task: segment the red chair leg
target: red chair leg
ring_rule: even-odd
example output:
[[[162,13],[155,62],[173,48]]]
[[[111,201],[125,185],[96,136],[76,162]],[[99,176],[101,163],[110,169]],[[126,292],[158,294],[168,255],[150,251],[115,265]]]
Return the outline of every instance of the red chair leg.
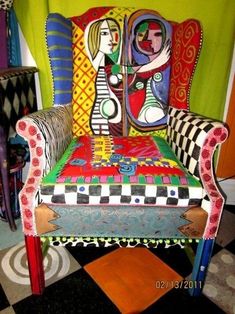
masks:
[[[32,294],[34,294],[38,295],[42,294],[45,287],[44,267],[43,266],[43,257],[42,253],[40,237],[29,236],[25,236],[26,251],[27,253],[29,271],[31,286]]]

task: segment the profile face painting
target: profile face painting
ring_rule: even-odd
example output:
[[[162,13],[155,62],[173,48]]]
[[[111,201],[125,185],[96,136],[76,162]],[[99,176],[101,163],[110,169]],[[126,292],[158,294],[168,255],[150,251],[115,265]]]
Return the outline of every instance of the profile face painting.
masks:
[[[128,27],[120,25],[113,19],[108,18],[95,21],[90,23],[87,33],[87,48],[88,54],[94,68],[97,72],[95,84],[96,95],[90,118],[90,126],[93,134],[102,135],[112,135],[117,136],[123,134],[125,129],[127,135],[131,126],[140,131],[149,131],[160,129],[166,126],[167,114],[168,91],[170,70],[169,61],[170,55],[171,29],[167,29],[160,17],[149,14],[129,18]],[[124,29],[128,36],[123,36],[120,29]]]

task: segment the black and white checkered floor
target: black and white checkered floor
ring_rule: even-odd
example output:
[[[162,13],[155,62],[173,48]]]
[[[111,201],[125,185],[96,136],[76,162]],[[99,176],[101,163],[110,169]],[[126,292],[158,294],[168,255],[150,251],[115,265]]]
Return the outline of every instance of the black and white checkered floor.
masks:
[[[32,296],[30,290],[24,244],[22,241],[14,246],[0,251],[0,314],[21,313],[25,314],[52,313],[83,313],[92,314],[105,313],[109,314],[120,313],[118,309],[83,267],[90,262],[117,249],[115,248],[73,248],[51,247],[45,260],[46,274],[46,288],[43,296]],[[226,206],[220,228],[217,238],[203,293],[200,297],[190,297],[186,289],[172,289],[141,313],[151,314],[172,313],[210,313],[214,314],[218,313],[235,314],[235,206]],[[192,268],[190,263],[181,247],[177,245],[166,250],[160,248],[150,250],[180,275],[185,278],[190,275]],[[135,313],[128,311],[124,313]]]

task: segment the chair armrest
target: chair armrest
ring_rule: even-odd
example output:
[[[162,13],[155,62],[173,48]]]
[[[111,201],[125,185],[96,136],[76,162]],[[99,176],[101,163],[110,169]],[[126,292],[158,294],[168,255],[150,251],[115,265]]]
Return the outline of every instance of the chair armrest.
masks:
[[[34,209],[38,204],[40,200],[38,200],[38,190],[42,177],[49,172],[62,155],[72,139],[72,112],[71,105],[65,106],[57,106],[45,110],[41,110],[24,117],[17,122],[16,129],[17,133],[25,139],[28,143],[30,154],[30,162],[28,174],[26,181],[19,195],[19,199],[22,217],[24,233],[28,235],[34,235],[33,231],[35,229],[33,225]]]
[[[217,145],[223,143],[226,139],[228,135],[228,131],[226,127],[223,123],[204,117],[188,111],[174,108],[169,108],[169,114],[167,132],[167,140],[173,150],[179,159],[192,175],[198,179],[201,180],[200,168],[202,159],[205,159],[206,154],[205,151],[205,146],[209,141],[208,154],[212,157]]]
[[[201,205],[201,207],[207,211],[209,216],[203,237],[208,238],[212,238],[216,235],[218,228],[224,203],[224,199],[216,182],[214,172],[213,158],[216,147],[227,139],[228,135],[228,129],[223,123],[183,110],[173,108],[169,108],[169,113],[167,133],[167,140],[168,142],[179,159],[189,172],[201,182],[205,191],[205,195]]]

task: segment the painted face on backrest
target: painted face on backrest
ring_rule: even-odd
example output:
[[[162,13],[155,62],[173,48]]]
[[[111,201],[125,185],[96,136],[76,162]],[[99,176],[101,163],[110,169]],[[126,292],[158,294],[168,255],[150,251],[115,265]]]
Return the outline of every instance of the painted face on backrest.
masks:
[[[100,30],[100,45],[99,50],[105,54],[110,54],[116,51],[118,47],[120,39],[119,30],[119,28],[117,24],[114,20],[104,20],[101,25]]]
[[[87,28],[85,33],[87,49],[88,50],[92,60],[94,60],[99,52],[101,52],[106,55],[111,55],[118,51],[120,44],[120,28],[116,21],[112,19],[100,19],[102,20],[97,20],[91,23]]]
[[[163,42],[163,34],[161,26],[158,22],[154,21],[144,21],[137,25],[136,29],[136,46],[139,51],[145,55],[151,56],[157,54],[161,50]]]

